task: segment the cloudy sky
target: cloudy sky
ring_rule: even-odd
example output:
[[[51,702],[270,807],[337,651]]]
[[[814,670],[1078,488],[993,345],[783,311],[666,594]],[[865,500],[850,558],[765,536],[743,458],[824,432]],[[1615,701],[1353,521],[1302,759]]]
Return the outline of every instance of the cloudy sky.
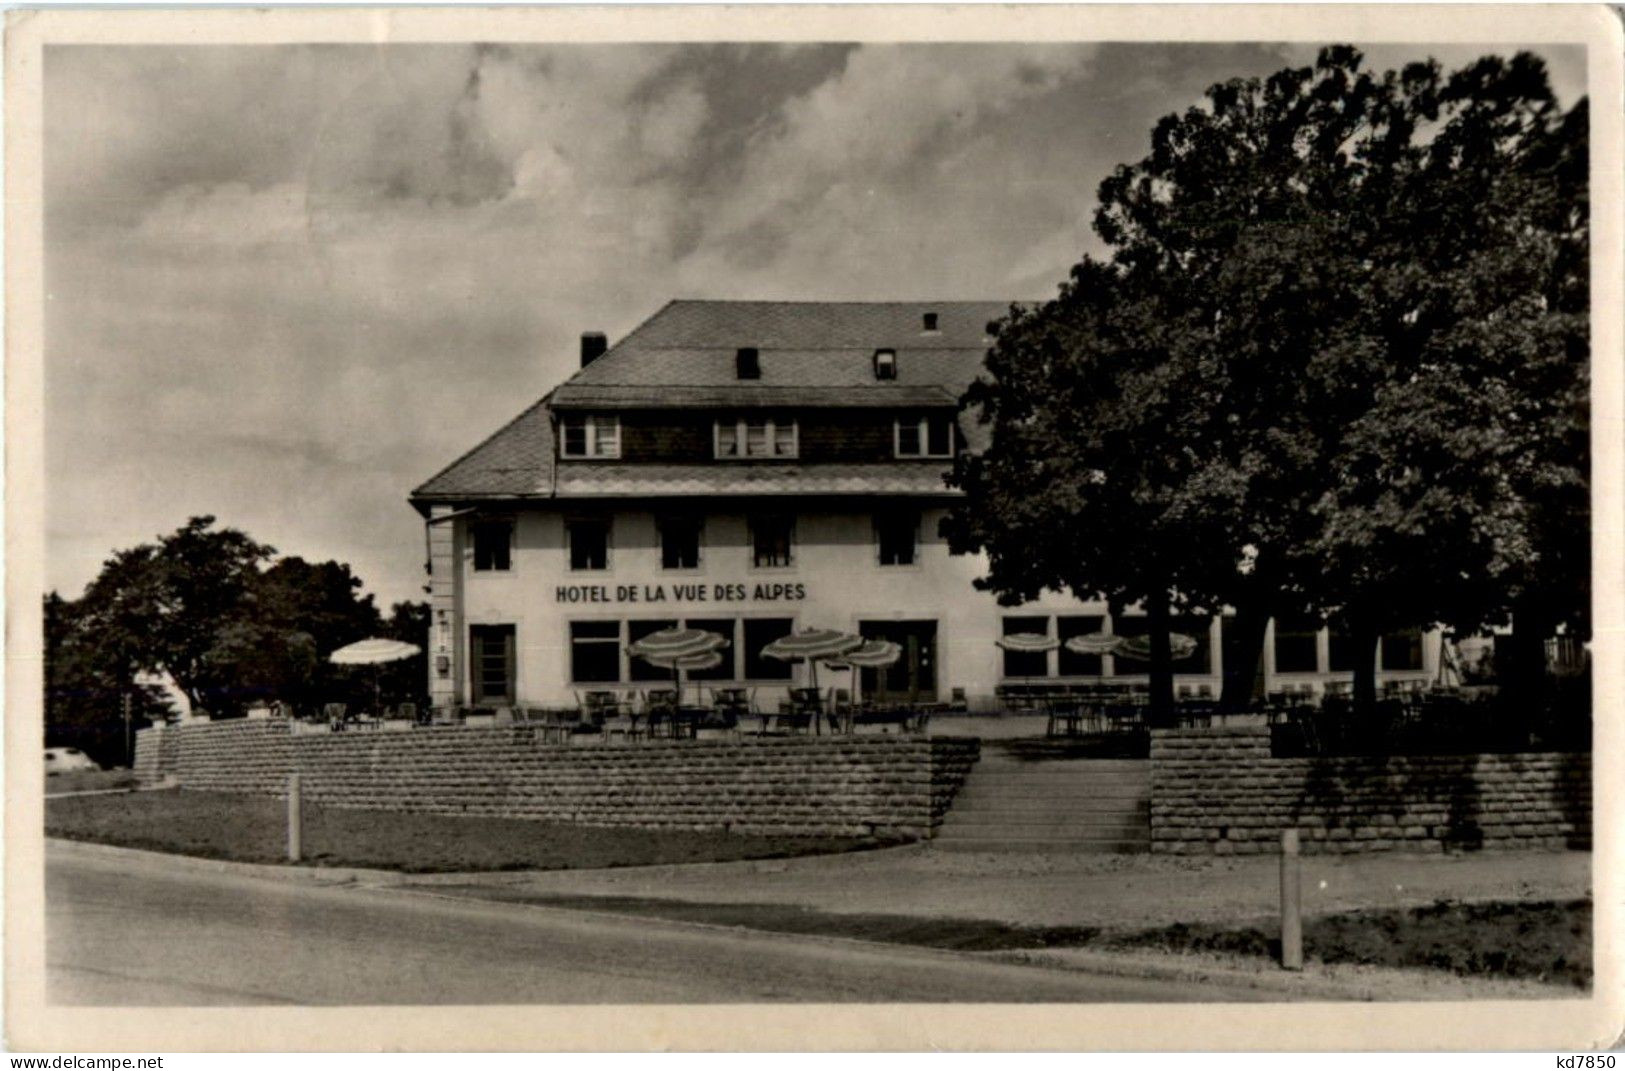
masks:
[[[423,534],[406,494],[565,377],[575,365],[578,333],[600,329],[618,338],[670,298],[1046,298],[1081,253],[1098,249],[1089,229],[1097,183],[1114,165],[1141,157],[1154,119],[1195,102],[1209,83],[1308,60],[1312,47],[1255,45],[714,45],[51,47],[45,63],[47,585],[75,597],[109,555],[208,512],[291,555],[349,561],[382,603],[422,595]],[[1570,103],[1584,86],[1581,51],[1544,48],[1559,92]],[[1389,46],[1368,51],[1380,67],[1433,53],[1450,67],[1483,50]]]

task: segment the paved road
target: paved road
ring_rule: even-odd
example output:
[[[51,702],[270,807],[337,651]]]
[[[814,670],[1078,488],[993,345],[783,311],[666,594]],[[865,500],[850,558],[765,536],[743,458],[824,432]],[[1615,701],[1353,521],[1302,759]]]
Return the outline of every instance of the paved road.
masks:
[[[47,850],[47,982],[51,1003],[97,1005],[664,1003],[805,1001],[928,1002],[1117,1002],[1263,999],[1255,993],[1190,984],[1113,978],[908,949],[718,930],[351,886],[317,886],[174,867],[168,863],[98,857],[53,846]]]

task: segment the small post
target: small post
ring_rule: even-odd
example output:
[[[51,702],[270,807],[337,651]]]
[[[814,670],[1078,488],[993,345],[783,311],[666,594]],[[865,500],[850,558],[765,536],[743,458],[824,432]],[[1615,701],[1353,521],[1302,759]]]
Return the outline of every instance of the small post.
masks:
[[[133,766],[132,715],[132,698],[129,692],[125,691],[122,700],[122,714],[126,747],[126,766]]]
[[[1301,902],[1301,878],[1299,832],[1296,828],[1282,830],[1281,841],[1280,874],[1281,906],[1281,965],[1284,970],[1301,971],[1303,964]]]
[[[288,798],[287,852],[289,863],[300,863],[302,856],[302,828],[301,779],[299,773],[291,773],[288,779]]]

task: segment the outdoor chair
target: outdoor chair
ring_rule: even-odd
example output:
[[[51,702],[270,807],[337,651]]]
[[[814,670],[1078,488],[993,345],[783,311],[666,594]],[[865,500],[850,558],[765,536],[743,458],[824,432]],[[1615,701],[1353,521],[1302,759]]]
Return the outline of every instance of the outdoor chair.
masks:
[[[805,732],[812,728],[815,722],[823,713],[824,705],[821,693],[814,688],[790,688],[788,699],[780,702],[774,728],[789,732]]]
[[[347,705],[343,703],[326,703],[324,707],[324,718],[328,723],[331,731],[338,732],[344,730],[347,710]]]
[[[828,723],[832,733],[850,732],[853,707],[850,691],[844,688],[837,688],[832,691],[832,699],[828,706]]]

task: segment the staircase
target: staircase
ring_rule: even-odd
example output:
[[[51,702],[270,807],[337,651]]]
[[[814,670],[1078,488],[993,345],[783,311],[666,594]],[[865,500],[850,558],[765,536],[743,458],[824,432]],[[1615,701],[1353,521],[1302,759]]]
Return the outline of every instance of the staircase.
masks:
[[[1059,758],[1023,759],[989,748],[970,772],[931,844],[942,850],[982,851],[1067,850],[1082,852],[1136,852],[1150,850],[1150,803],[1149,762],[1144,760]]]

